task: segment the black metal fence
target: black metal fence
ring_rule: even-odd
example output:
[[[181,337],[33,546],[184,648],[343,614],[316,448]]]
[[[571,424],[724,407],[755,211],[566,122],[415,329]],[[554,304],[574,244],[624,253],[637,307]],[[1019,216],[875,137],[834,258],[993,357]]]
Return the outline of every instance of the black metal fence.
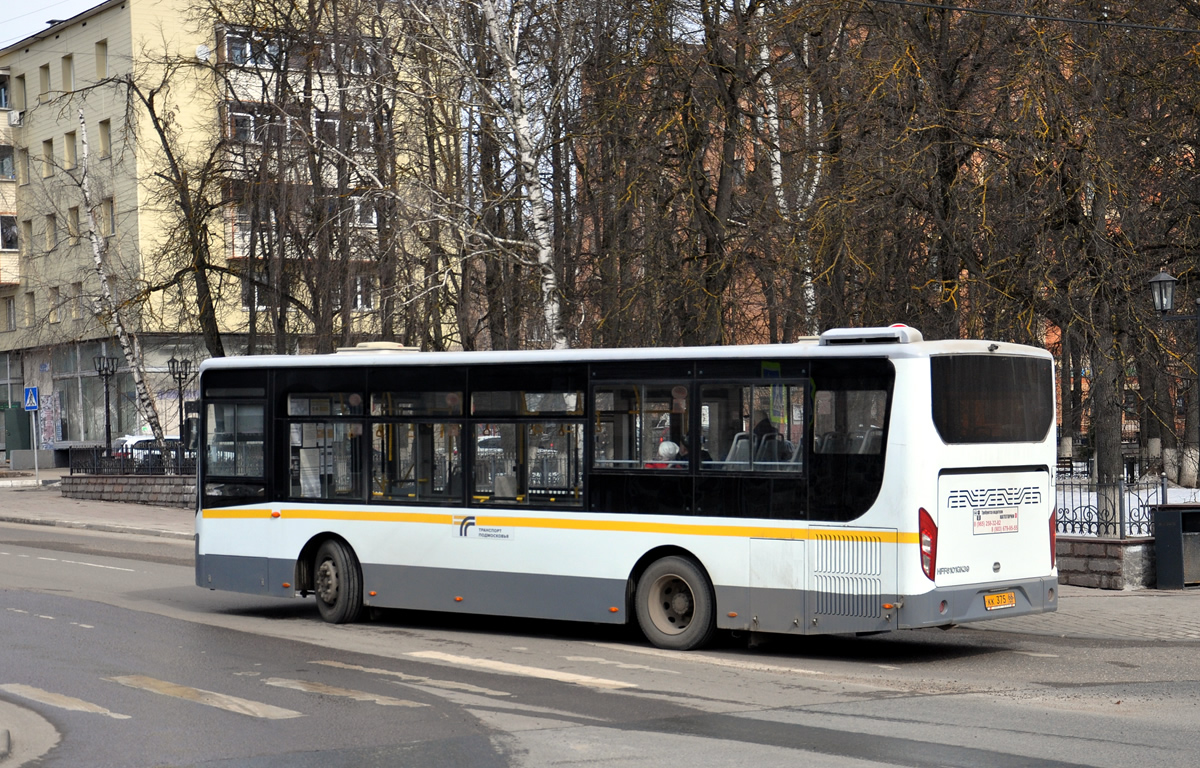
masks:
[[[1149,481],[1132,483],[1121,480],[1103,483],[1093,481],[1089,478],[1067,479],[1060,476],[1057,481],[1056,494],[1056,513],[1057,531],[1062,534],[1111,538],[1153,537],[1153,507],[1167,503],[1167,483],[1165,478]]]
[[[69,462],[70,474],[111,475],[196,475],[196,463],[194,455],[187,455],[191,452],[169,450],[165,456],[154,452],[144,452],[139,456],[107,456],[103,448],[72,448],[69,453]]]

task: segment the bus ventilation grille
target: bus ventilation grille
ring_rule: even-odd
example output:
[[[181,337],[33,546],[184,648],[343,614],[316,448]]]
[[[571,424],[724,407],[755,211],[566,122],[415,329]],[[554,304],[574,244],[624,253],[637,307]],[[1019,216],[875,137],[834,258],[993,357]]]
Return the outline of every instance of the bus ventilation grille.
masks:
[[[883,544],[880,537],[867,534],[845,535],[827,535],[818,533],[815,537],[814,569],[815,583],[815,615],[878,618],[882,611],[882,564]]]

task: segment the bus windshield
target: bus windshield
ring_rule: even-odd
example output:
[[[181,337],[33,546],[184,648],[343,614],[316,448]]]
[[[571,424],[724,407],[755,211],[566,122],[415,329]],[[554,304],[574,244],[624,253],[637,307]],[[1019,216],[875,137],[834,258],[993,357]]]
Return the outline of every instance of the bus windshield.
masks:
[[[1054,416],[1052,362],[1043,358],[988,355],[949,355],[931,357],[931,383],[933,420],[940,437],[949,444],[1037,442],[1044,439],[1053,422]]]

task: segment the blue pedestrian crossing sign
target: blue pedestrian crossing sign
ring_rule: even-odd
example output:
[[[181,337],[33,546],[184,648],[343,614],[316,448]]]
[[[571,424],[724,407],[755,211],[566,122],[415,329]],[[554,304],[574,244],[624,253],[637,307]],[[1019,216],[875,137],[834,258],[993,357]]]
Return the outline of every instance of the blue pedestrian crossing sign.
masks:
[[[38,387],[26,387],[24,390],[24,409],[27,411],[36,411],[39,409],[38,400]]]

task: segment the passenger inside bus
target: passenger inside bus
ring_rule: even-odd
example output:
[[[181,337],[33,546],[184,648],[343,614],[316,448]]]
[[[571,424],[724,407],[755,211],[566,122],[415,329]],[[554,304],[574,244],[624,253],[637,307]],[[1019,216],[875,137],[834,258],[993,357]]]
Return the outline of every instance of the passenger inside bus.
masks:
[[[657,461],[647,462],[645,466],[651,469],[686,468],[686,460],[679,460],[680,450],[679,444],[669,440],[664,440],[659,444]]]

